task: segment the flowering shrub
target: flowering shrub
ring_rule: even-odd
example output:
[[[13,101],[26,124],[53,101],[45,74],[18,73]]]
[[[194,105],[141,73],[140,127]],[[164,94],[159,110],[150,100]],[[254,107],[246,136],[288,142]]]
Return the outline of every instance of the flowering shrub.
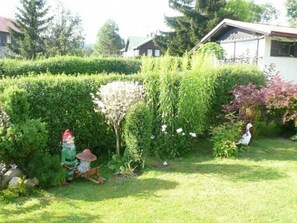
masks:
[[[119,142],[121,122],[131,107],[142,100],[144,93],[143,86],[138,84],[137,82],[114,81],[105,85],[101,86],[96,95],[91,94],[93,101],[95,105],[95,111],[103,114],[106,118],[108,124],[113,126],[115,131],[116,137],[116,154],[120,155],[120,144]]]

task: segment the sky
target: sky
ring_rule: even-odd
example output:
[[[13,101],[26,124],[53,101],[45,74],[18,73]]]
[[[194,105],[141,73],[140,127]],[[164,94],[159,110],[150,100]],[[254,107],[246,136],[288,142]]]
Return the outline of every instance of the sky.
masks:
[[[115,20],[119,27],[119,33],[122,38],[126,39],[130,36],[145,36],[153,32],[160,30],[164,31],[168,30],[164,22],[164,16],[175,16],[175,11],[169,8],[168,0],[60,0],[68,10],[75,14],[78,14],[82,20],[82,25],[84,30],[86,43],[96,43],[96,36],[101,26],[109,19]],[[0,16],[11,18],[14,18],[16,7],[20,7],[20,0],[0,0]],[[281,13],[281,18],[274,24],[282,25],[286,25],[285,16],[284,0],[254,0],[255,3],[260,4],[268,2],[272,3]],[[58,0],[47,0],[47,4],[50,6],[55,6]]]

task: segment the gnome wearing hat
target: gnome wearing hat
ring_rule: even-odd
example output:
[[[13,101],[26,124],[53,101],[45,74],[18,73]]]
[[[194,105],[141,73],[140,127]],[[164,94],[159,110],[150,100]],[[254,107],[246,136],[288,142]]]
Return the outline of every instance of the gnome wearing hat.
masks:
[[[75,156],[79,159],[80,159],[80,163],[78,167],[77,166],[77,170],[81,173],[84,173],[90,169],[90,162],[93,161],[94,161],[98,158],[88,149],[83,150],[81,153],[80,153]]]
[[[76,158],[76,150],[74,142],[74,138],[71,132],[67,129],[63,134],[62,139],[62,147],[61,158],[62,164],[66,166],[67,168],[66,180],[69,181],[73,180],[73,174],[74,174],[73,170],[78,163],[78,161]]]

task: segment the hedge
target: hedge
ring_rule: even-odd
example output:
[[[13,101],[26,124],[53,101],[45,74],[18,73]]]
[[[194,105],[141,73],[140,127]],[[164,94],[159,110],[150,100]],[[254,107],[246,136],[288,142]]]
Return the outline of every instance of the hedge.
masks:
[[[31,73],[40,74],[44,73],[49,72],[55,75],[63,73],[68,75],[79,74],[92,74],[107,73],[132,74],[137,73],[140,69],[141,65],[141,61],[135,59],[113,58],[101,58],[89,57],[91,58],[83,57],[66,56],[62,57],[56,57],[45,59],[38,60],[34,61],[26,60],[16,60],[10,59],[0,60],[0,75],[13,77],[11,76],[27,75]]]
[[[78,151],[88,148],[92,150],[97,155],[111,151],[115,151],[115,141],[113,129],[106,124],[104,117],[94,112],[94,107],[90,93],[95,93],[101,85],[114,80],[129,80],[135,78],[135,76],[115,75],[81,75],[76,77],[64,75],[54,76],[47,74],[42,75],[18,78],[5,78],[0,83],[0,93],[9,86],[14,85],[26,90],[28,94],[28,99],[30,106],[30,119],[40,118],[42,122],[47,123],[47,128],[49,135],[48,148],[51,154],[59,154],[61,147],[60,143],[62,134],[66,129],[70,129],[75,137],[76,145]]]
[[[105,84],[114,80],[132,80],[144,81],[145,88],[147,92],[147,101],[149,102],[153,116],[153,133],[156,137],[155,144],[161,146],[160,150],[171,148],[166,153],[174,157],[184,153],[189,147],[182,138],[185,137],[174,137],[165,143],[159,142],[163,137],[158,134],[162,134],[161,127],[164,123],[168,126],[167,130],[175,136],[178,135],[176,130],[182,127],[188,137],[191,130],[201,134],[204,130],[207,130],[209,125],[216,124],[217,116],[222,114],[222,105],[228,103],[232,96],[229,92],[231,91],[234,84],[246,84],[250,82],[258,84],[264,84],[264,76],[256,67],[235,65],[237,66],[223,66],[216,69],[212,69],[200,77],[203,82],[199,85],[199,76],[196,82],[201,89],[192,89],[194,95],[196,93],[198,98],[187,97],[185,89],[179,90],[181,83],[185,84],[189,81],[182,81],[186,78],[191,78],[195,76],[195,72],[190,74],[183,71],[175,75],[170,71],[159,71],[159,74],[127,75],[79,75],[75,76],[59,75],[54,76],[47,73],[41,75],[16,78],[5,78],[0,81],[0,92],[11,85],[15,85],[26,90],[28,94],[28,99],[30,106],[29,116],[33,119],[40,118],[42,122],[47,123],[47,129],[49,134],[48,149],[52,154],[59,154],[61,147],[60,143],[62,134],[66,129],[70,129],[76,138],[77,151],[80,151],[87,148],[91,149],[96,155],[100,156],[101,154],[115,151],[115,136],[112,128],[106,124],[104,117],[94,112],[94,106],[91,98],[90,93],[94,93],[99,89],[100,85]],[[193,125],[194,121],[183,119],[182,115],[180,106],[184,105],[184,109],[186,109],[185,104],[181,103],[181,99],[185,100],[188,99],[191,104],[193,114],[200,109],[199,105],[206,103],[210,105],[205,108],[204,115],[199,114],[195,117],[204,122],[199,131]],[[213,90],[208,86],[210,90],[200,94],[204,84],[215,83]],[[168,109],[172,105],[174,110],[170,113]],[[212,96],[204,97],[207,92]],[[172,117],[164,116],[165,112]],[[203,96],[203,100],[197,100]],[[212,81],[208,81],[209,76]],[[183,97],[181,93],[185,93]]]

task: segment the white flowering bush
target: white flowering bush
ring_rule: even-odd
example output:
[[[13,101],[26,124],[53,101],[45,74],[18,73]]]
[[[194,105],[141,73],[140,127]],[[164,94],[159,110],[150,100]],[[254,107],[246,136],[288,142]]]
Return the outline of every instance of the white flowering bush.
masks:
[[[141,102],[144,97],[144,93],[143,86],[137,82],[119,81],[115,81],[104,85],[102,85],[95,95],[91,94],[95,107],[95,112],[103,114],[106,118],[108,124],[113,126],[115,131],[116,139],[116,154],[120,155],[120,142],[119,144],[120,136],[120,132],[121,122],[127,113],[130,108],[137,103]]]

